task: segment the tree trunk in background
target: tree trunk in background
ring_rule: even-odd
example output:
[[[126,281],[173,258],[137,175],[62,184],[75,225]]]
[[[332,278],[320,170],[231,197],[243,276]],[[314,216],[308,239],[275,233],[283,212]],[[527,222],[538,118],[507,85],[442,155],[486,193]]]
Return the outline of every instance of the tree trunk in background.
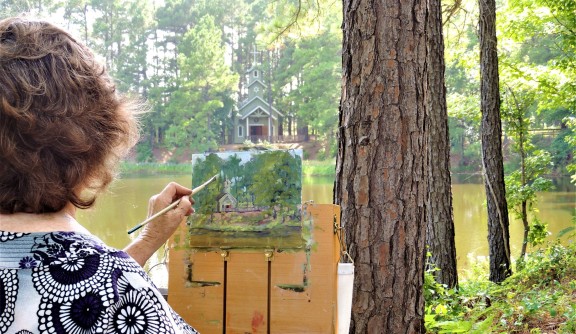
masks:
[[[509,223],[505,189],[501,140],[502,133],[501,124],[497,45],[495,22],[496,18],[496,11],[495,0],[479,0],[480,18],[480,61],[481,83],[481,105],[482,117],[481,126],[482,154],[488,213],[488,234],[490,265],[490,272],[489,279],[494,282],[503,282],[511,273],[509,238]]]
[[[427,36],[429,40],[427,84],[426,104],[427,106],[429,133],[429,144],[428,148],[429,160],[428,180],[429,192],[429,204],[427,208],[426,243],[431,254],[428,262],[440,270],[433,272],[437,281],[450,287],[456,287],[458,283],[454,225],[452,202],[450,167],[450,147],[444,73],[445,71],[441,5],[440,0],[429,0],[429,14]]]
[[[425,67],[427,59],[426,30],[427,7],[424,2],[404,0],[362,0],[358,1],[344,0],[343,43],[343,76],[339,126],[339,149],[336,168],[335,203],[341,205],[341,218],[349,251],[355,263],[356,277],[354,284],[351,333],[424,333],[424,322],[423,272],[425,264],[425,230],[427,193],[427,134],[425,128]]]

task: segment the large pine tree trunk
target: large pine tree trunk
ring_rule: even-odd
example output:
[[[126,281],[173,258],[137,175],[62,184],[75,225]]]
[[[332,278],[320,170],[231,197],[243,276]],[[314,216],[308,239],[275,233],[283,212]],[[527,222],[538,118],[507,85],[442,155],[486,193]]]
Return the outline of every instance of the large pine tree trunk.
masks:
[[[429,130],[429,197],[426,243],[431,256],[429,260],[430,264],[436,266],[439,270],[434,272],[438,282],[445,284],[449,287],[455,287],[458,283],[454,224],[452,202],[450,167],[450,145],[448,129],[448,121],[446,101],[446,93],[444,75],[445,71],[441,5],[440,0],[429,0],[429,15],[427,35],[429,42],[427,81],[428,85],[428,94],[426,94]]]
[[[422,291],[425,254],[425,229],[427,192],[427,161],[424,96],[426,87],[424,73],[426,58],[425,22],[427,18],[427,5],[418,1],[400,0],[344,0],[343,49],[343,83],[340,110],[339,150],[336,169],[335,202],[341,206],[341,216],[349,251],[355,263],[356,273],[354,288],[351,333],[424,333],[424,301]]]
[[[479,0],[480,16],[480,55],[481,87],[481,107],[482,115],[481,130],[482,152],[485,186],[487,199],[488,217],[488,234],[490,265],[490,272],[489,279],[494,282],[503,282],[511,273],[510,264],[509,231],[509,223],[504,180],[503,161],[501,139],[502,133],[501,126],[497,44],[495,23],[496,19],[496,9],[495,0]]]

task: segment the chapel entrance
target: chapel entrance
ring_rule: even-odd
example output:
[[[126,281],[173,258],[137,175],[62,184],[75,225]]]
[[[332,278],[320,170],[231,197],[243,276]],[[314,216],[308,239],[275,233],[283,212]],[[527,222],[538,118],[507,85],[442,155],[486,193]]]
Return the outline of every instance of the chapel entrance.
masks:
[[[252,142],[256,142],[260,140],[269,140],[268,135],[269,137],[268,127],[261,125],[251,125],[250,127],[249,138]]]
[[[264,132],[264,127],[260,125],[256,125],[258,126],[250,126],[250,136],[261,136],[265,135]]]

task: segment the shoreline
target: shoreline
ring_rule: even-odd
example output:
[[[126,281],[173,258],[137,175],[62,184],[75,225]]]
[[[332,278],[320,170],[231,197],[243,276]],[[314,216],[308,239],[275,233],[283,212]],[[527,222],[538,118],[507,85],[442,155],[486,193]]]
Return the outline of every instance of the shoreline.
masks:
[[[140,163],[131,161],[123,161],[120,165],[120,174],[124,177],[128,177],[132,175],[142,176],[151,175],[190,175],[192,171],[192,167],[191,163],[176,163],[144,162]],[[325,160],[303,160],[302,165],[302,171],[303,177],[308,177],[312,176],[319,177],[335,177],[335,161]]]

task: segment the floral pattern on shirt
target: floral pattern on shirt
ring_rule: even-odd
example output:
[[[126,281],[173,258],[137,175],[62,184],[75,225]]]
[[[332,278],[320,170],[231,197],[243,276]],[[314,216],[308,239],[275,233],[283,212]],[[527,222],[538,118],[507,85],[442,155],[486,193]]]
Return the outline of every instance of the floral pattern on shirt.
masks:
[[[127,333],[131,334],[146,333],[197,333],[195,329],[185,323],[179,315],[171,309],[141,267],[125,252],[108,247],[96,238],[89,235],[66,232],[54,232],[52,233],[31,233],[26,240],[30,239],[29,250],[22,253],[12,268],[0,268],[0,333],[52,333],[56,334]],[[0,247],[9,246],[11,241],[25,236],[4,232]],[[17,314],[31,314],[35,316],[34,321],[28,319],[24,325],[22,317],[19,324]],[[39,301],[34,303],[17,303],[18,299]],[[26,280],[28,288],[20,290],[21,280]]]

